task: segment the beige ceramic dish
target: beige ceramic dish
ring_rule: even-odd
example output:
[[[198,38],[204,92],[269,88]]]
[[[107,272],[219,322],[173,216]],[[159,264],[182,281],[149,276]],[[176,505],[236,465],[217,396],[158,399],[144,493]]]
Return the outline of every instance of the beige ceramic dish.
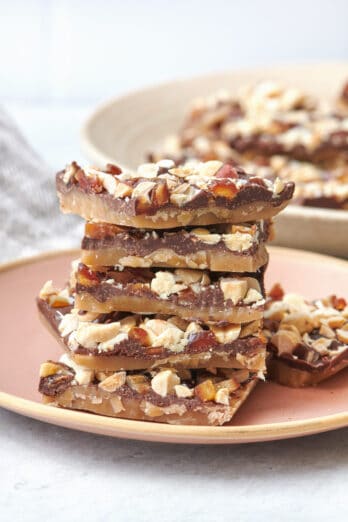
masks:
[[[221,73],[173,82],[145,89],[110,101],[96,109],[82,129],[81,140],[83,150],[89,161],[101,166],[107,162],[114,162],[130,167],[134,167],[143,162],[147,152],[160,143],[164,136],[176,131],[182,123],[185,111],[190,101],[197,96],[210,94],[220,88],[227,88],[233,92],[238,90],[241,86],[267,79],[275,80],[287,85],[297,86],[321,98],[328,100],[335,98],[344,81],[348,79],[348,63],[327,63],[322,64],[265,68]],[[277,218],[277,245],[290,246],[339,256],[348,257],[348,212],[294,206],[289,208]]]
[[[292,389],[269,383],[260,383],[235,417],[232,424],[218,427],[172,426],[161,424],[115,419],[55,408],[41,404],[41,399],[37,389],[39,364],[44,360],[59,357],[61,349],[58,344],[40,324],[35,304],[35,296],[45,280],[53,278],[56,284],[63,284],[66,280],[70,261],[77,256],[77,252],[59,252],[40,256],[2,266],[0,270],[1,363],[0,368],[0,406],[24,415],[54,424],[84,431],[117,437],[165,442],[225,444],[273,440],[307,435],[331,430],[348,425],[348,371],[344,371],[316,388]],[[276,281],[282,281],[287,290],[301,292],[309,298],[335,292],[342,295],[348,295],[348,262],[314,254],[282,248],[270,248],[270,263],[267,280],[268,287]]]

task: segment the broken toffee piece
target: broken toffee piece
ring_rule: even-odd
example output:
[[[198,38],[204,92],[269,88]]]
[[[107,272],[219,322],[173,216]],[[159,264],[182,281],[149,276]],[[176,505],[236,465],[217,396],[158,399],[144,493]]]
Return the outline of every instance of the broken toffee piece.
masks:
[[[88,222],[85,226],[85,235],[82,241],[82,247],[81,260],[84,264],[94,266],[109,266],[122,265],[128,267],[171,267],[201,269],[208,269],[214,271],[249,272],[255,272],[268,262],[268,255],[266,250],[265,243],[270,233],[270,223],[262,221],[254,224],[232,225],[227,224],[210,226],[206,228],[185,228],[168,231],[164,230],[155,230],[151,231],[122,227],[106,223]]]
[[[75,304],[78,309],[91,312],[106,313],[117,311],[129,311],[134,313],[175,315],[184,319],[191,320],[239,323],[251,322],[262,318],[264,299],[264,290],[263,281],[264,267],[258,273],[238,275],[225,273],[186,269],[127,268],[123,267],[92,269],[80,262],[76,275],[76,289]]]
[[[140,166],[136,172],[126,171],[115,165],[107,165],[105,170],[90,168],[83,169],[75,163],[69,164],[65,170],[57,174],[57,189],[62,211],[75,213],[88,220],[95,220],[129,227],[158,229],[197,225],[202,226],[219,223],[240,223],[268,219],[279,213],[288,203],[293,194],[295,184],[264,180],[248,174],[242,168],[216,161],[201,163],[195,162],[177,167],[172,160],[162,160],[157,163],[148,163]]]
[[[264,337],[260,335],[261,320],[245,324],[202,324],[186,321],[177,317],[135,315],[117,312],[106,314],[99,314],[79,311],[68,302],[65,306],[60,294],[65,295],[66,290],[52,294],[42,292],[37,302],[40,315],[47,327],[62,344],[74,362],[96,370],[110,371],[151,369],[163,366],[180,368],[221,367],[244,368],[261,373],[265,370],[265,359],[266,349]]]
[[[296,204],[307,206],[338,209],[348,209],[348,163],[339,165],[328,169],[306,162],[302,162],[290,159],[283,156],[274,156],[270,158],[263,158],[260,164],[247,164],[246,168],[252,169],[259,176],[265,178],[274,179],[279,178],[283,180],[293,181],[295,184],[295,190],[292,202]]]
[[[228,126],[238,126],[243,136],[252,132],[261,134],[260,124],[270,126],[273,134],[281,129],[281,122],[277,121],[284,114],[291,114],[293,118],[299,119],[302,115],[313,111],[316,107],[315,101],[297,88],[285,88],[274,82],[261,82],[254,86],[242,89],[237,93],[233,93],[226,90],[220,90],[208,96],[194,99],[189,108],[182,128],[178,135],[170,136],[166,138],[161,150],[152,152],[149,156],[152,161],[157,161],[164,157],[171,158],[177,163],[183,163],[189,159],[195,158],[204,161],[218,159],[222,161],[234,160],[238,161],[238,153],[226,139],[223,134],[228,130]]]
[[[148,372],[96,372],[78,365],[71,361],[67,355],[63,355],[60,362],[48,361],[41,365],[39,389],[43,396],[43,401],[54,406],[85,411],[108,416],[136,420],[145,420],[171,424],[194,425],[221,425],[229,421],[257,383],[257,376],[247,370],[235,370],[227,369],[207,371],[203,370],[183,370],[165,369]]]
[[[283,113],[275,118],[264,119],[264,115],[228,122],[221,128],[221,137],[231,148],[241,154],[247,154],[249,158],[260,156],[284,155],[296,160],[322,163],[335,162],[339,159],[347,160],[348,150],[348,118],[333,114],[308,113],[296,111],[295,113]]]
[[[269,364],[268,373],[270,378],[286,386],[297,387],[314,385],[332,376],[342,369],[348,366],[348,307],[345,299],[332,296],[310,302],[306,301],[303,297],[295,294],[284,294],[281,288],[278,284],[271,291],[266,304],[264,327],[264,333],[268,341],[268,348],[274,354]]]
[[[347,159],[348,149],[348,119],[344,115],[324,111],[302,92],[296,89],[286,89],[273,82],[262,82],[246,90],[233,98],[232,94],[209,96],[194,103],[186,118],[184,125],[179,135],[166,140],[161,154],[153,153],[153,158],[168,157],[178,162],[183,162],[190,157],[202,160],[238,160],[238,155],[250,160],[255,158],[282,154],[293,159],[318,163],[332,161],[338,158]],[[340,100],[344,101],[346,93],[344,88]],[[242,165],[245,161],[239,161]]]

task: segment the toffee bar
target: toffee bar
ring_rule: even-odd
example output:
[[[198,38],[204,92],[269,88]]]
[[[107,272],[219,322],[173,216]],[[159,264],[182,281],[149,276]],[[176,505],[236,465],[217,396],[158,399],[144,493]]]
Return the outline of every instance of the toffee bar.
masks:
[[[346,160],[348,152],[348,119],[344,113],[321,108],[303,93],[295,89],[285,89],[272,82],[262,82],[246,90],[237,97],[226,94],[223,98],[218,94],[199,100],[199,106],[194,103],[178,136],[168,138],[159,154],[154,153],[152,157],[158,159],[159,156],[174,158],[178,163],[193,157],[203,160],[210,159],[237,159],[238,155],[242,155],[250,159],[281,154],[294,159],[319,163],[336,162],[338,158]],[[347,90],[345,86],[339,99],[339,106],[343,107],[347,101]]]
[[[267,159],[263,158],[262,165],[248,163],[245,168],[252,168],[257,176],[273,179],[278,177],[283,180],[293,181],[295,184],[295,189],[292,203],[299,204],[305,206],[344,209],[348,209],[348,163],[338,165],[329,169],[325,168],[306,162],[302,162],[290,159],[283,156],[274,156]]]
[[[286,386],[297,387],[314,385],[332,376],[342,369],[348,366],[348,307],[345,299],[332,296],[310,302],[306,301],[303,297],[295,294],[284,294],[282,289],[278,284],[271,291],[266,305],[264,327],[264,334],[268,341],[268,347],[273,356],[269,363],[268,374],[270,378]]]
[[[106,371],[153,369],[163,366],[181,368],[219,367],[244,368],[254,371],[265,372],[265,363],[266,347],[264,337],[260,334],[261,320],[245,324],[202,324],[186,321],[177,317],[131,315],[124,313],[97,314],[79,311],[72,307],[69,299],[64,306],[64,296],[60,297],[61,293],[50,290],[46,284],[37,302],[40,316],[46,326],[62,345],[73,361],[86,367]]]
[[[268,255],[266,250],[265,243],[270,234],[270,223],[262,221],[254,224],[236,225],[214,225],[206,228],[178,229],[173,231],[159,230],[149,231],[123,227],[106,223],[87,222],[85,226],[85,235],[82,241],[81,261],[86,265],[95,266],[111,266],[120,265],[128,267],[169,267],[203,269],[215,271],[248,272],[255,272],[268,262]]]
[[[92,269],[80,263],[76,275],[76,291],[75,304],[78,309],[91,312],[104,313],[115,311],[126,311],[134,313],[175,315],[184,319],[205,321],[243,323],[261,319],[263,311],[264,300],[263,269],[256,273],[240,275],[225,273],[186,269],[172,269],[126,268],[122,267],[113,269],[109,268]]]
[[[45,403],[59,407],[85,411],[97,414],[120,418],[183,425],[221,425],[229,422],[257,383],[257,376],[246,370],[214,370],[210,372],[203,370],[191,371],[187,370],[177,371],[169,369],[157,371],[136,373],[124,371],[106,374],[102,372],[96,372],[77,365],[64,354],[60,362],[48,361],[41,365],[39,389]]]
[[[62,211],[78,214],[87,220],[95,220],[123,226],[154,229],[171,228],[193,225],[202,226],[219,223],[239,223],[269,219],[280,212],[288,203],[293,195],[294,183],[288,182],[265,180],[245,173],[243,169],[216,161],[202,163],[194,162],[177,168],[172,160],[163,160],[157,163],[148,163],[140,166],[136,172],[126,171],[115,165],[109,165],[103,170],[92,168],[83,169],[75,163],[68,165],[66,169],[57,174],[56,183]]]

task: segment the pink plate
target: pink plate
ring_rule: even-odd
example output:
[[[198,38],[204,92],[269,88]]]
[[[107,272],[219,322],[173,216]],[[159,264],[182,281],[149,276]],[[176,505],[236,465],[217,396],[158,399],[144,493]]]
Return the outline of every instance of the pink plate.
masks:
[[[2,332],[0,376],[0,406],[43,421],[75,429],[117,437],[165,442],[198,443],[235,443],[273,440],[306,435],[348,426],[348,371],[344,371],[335,377],[315,388],[301,389],[292,389],[269,383],[260,383],[230,424],[220,427],[176,426],[103,417],[85,413],[65,410],[42,405],[37,391],[39,363],[47,359],[59,357],[60,349],[57,343],[41,325],[36,313],[35,298],[44,281],[52,278],[56,284],[63,284],[68,278],[70,260],[78,256],[77,252],[56,252],[2,266],[0,270],[0,316],[2,320]],[[324,296],[328,294],[348,295],[348,262],[320,255],[288,249],[274,247],[270,249],[271,256],[267,279],[268,288],[273,282],[281,281],[286,290],[300,292],[309,298]]]

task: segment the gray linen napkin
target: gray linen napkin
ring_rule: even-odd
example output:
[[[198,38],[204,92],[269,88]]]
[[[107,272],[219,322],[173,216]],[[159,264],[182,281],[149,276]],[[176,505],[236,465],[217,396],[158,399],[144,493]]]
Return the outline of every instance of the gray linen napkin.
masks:
[[[23,137],[7,113],[0,109],[0,258],[2,262],[19,257],[32,255],[41,251],[74,247],[79,245],[82,235],[82,220],[72,216],[65,216],[60,213],[55,188],[55,180],[54,173],[37,155]]]

